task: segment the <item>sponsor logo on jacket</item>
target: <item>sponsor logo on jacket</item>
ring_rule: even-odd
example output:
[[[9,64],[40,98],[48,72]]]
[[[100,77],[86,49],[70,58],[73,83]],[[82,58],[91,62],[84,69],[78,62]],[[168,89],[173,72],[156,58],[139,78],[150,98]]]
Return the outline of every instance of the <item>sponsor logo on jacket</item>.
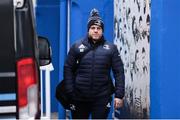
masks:
[[[84,52],[85,48],[85,47],[82,43],[79,47],[80,52]]]

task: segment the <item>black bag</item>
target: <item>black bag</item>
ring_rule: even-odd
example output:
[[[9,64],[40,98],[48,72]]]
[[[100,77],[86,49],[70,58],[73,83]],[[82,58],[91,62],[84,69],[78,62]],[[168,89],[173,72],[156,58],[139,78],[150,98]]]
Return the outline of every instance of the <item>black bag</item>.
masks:
[[[56,95],[55,93],[56,97],[56,98],[61,104],[64,108],[65,109],[70,109],[70,103],[71,101],[68,97],[65,90],[65,84],[63,79],[57,86],[56,89]]]

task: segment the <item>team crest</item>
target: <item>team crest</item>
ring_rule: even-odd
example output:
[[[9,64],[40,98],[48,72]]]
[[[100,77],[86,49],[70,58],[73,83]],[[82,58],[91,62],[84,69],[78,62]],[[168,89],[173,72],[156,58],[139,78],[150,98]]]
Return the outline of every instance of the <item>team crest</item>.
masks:
[[[107,50],[109,50],[110,49],[109,45],[104,45],[103,48]]]

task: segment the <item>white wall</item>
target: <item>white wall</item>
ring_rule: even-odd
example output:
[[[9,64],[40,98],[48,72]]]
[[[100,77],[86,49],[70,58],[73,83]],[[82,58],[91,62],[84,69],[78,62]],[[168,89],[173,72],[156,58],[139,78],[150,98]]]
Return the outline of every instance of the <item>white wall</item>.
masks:
[[[125,106],[128,111],[130,115],[129,117],[132,118],[148,118],[149,114],[150,98],[149,99],[150,92],[149,88],[150,88],[150,46],[149,38],[150,10],[150,0],[115,0],[114,3],[114,31],[115,29],[114,38],[114,43],[117,44],[119,50],[124,64],[125,72],[126,91],[125,98]]]

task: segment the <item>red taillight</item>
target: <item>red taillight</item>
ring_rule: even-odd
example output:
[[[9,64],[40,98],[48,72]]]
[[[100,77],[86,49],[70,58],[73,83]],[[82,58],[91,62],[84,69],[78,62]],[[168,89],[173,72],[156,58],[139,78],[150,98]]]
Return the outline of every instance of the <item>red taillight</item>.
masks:
[[[38,73],[35,60],[32,58],[24,58],[26,59],[22,59],[17,62],[17,70],[18,86],[18,103],[19,109],[25,108],[30,109],[31,105],[29,108],[28,106],[33,103],[36,107],[37,101],[37,87],[34,86],[37,86],[38,77]],[[27,113],[30,114],[32,113]],[[33,91],[33,95],[32,93]],[[28,111],[30,111],[29,109]]]
[[[25,58],[27,59],[23,59],[17,62],[18,84],[18,91],[19,107],[21,107],[26,106],[28,101],[27,100],[27,90],[31,85],[36,84],[37,84],[37,72],[35,62],[32,58]]]

